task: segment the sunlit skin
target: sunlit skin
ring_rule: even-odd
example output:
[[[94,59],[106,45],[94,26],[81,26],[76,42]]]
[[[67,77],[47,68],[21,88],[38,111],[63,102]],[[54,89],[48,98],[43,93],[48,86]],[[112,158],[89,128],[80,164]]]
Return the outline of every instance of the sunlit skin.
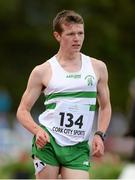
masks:
[[[65,23],[67,24],[62,24],[63,33],[62,31],[62,33],[54,32],[54,35],[57,41],[60,43],[60,47],[58,53],[65,57],[66,55],[67,59],[73,59],[74,57],[79,55],[80,57],[80,51],[82,47],[84,39],[84,25],[82,24],[71,24]]]

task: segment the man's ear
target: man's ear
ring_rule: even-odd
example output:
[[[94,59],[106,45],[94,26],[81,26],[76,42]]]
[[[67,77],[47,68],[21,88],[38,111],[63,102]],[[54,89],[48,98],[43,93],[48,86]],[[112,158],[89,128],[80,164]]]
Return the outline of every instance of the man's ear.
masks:
[[[61,37],[59,33],[55,31],[54,30],[53,34],[55,38],[59,43],[61,38]]]

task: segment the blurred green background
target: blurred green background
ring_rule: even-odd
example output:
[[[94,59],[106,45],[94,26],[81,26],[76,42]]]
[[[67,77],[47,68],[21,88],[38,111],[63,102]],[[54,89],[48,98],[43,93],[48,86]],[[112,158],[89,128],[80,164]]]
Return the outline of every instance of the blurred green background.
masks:
[[[111,94],[111,99],[114,110],[117,108],[123,111],[125,110],[128,96],[128,89],[127,89],[129,82],[135,75],[135,53],[134,49],[135,45],[134,37],[135,27],[135,1],[131,0],[71,0],[48,0],[50,1],[42,0],[0,0],[0,32],[1,36],[0,45],[0,58],[1,62],[0,71],[0,78],[1,76],[0,86],[6,87],[9,91],[13,99],[13,111],[16,111],[20,98],[26,86],[28,77],[34,66],[43,62],[57,52],[58,46],[52,34],[52,21],[57,12],[63,9],[73,9],[83,16],[85,23],[85,29],[86,37],[82,51],[91,56],[102,60],[107,63],[109,74],[109,83]]]
[[[28,78],[32,70],[35,66],[44,62],[57,52],[58,48],[58,45],[53,36],[52,27],[52,22],[55,15],[60,11],[64,9],[71,9],[76,11],[83,16],[85,24],[85,39],[82,52],[90,56],[104,61],[108,67],[109,79],[109,85],[113,112],[121,112],[126,118],[129,108],[129,90],[128,92],[129,83],[135,76],[135,53],[134,49],[135,45],[134,37],[135,27],[135,0],[48,0],[0,0],[0,76],[0,88],[1,92],[6,91],[9,97],[7,101],[10,102],[5,112],[8,113],[8,118],[10,126],[16,122],[15,114],[22,95],[26,87]],[[41,97],[35,107],[36,111],[38,112],[44,109],[43,104],[43,100]],[[123,162],[118,162],[118,168],[116,172],[117,175],[123,164]],[[10,164],[8,166],[11,170],[17,166]],[[0,158],[0,163],[6,160],[4,156]],[[95,168],[100,170],[100,177],[104,170],[101,168]],[[5,133],[3,137],[8,137],[10,136],[8,132]],[[0,178],[10,178],[1,175]],[[17,139],[18,144],[21,139]],[[1,174],[5,170],[0,170]],[[11,146],[16,142],[9,144]],[[12,157],[8,155],[9,160]],[[6,150],[2,149],[3,153]],[[115,165],[111,162],[112,166]],[[116,179],[116,176],[112,177]]]

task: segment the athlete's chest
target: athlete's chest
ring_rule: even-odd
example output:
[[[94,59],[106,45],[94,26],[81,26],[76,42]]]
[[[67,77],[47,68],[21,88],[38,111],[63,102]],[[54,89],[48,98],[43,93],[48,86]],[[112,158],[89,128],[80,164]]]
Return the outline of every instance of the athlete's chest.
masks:
[[[71,73],[62,73],[57,74],[52,77],[48,87],[50,89],[56,90],[54,91],[58,92],[63,90],[66,91],[75,91],[73,90],[80,91],[86,90],[89,91],[95,91],[96,87],[96,78],[93,73],[92,74],[89,70],[89,72],[85,72]]]

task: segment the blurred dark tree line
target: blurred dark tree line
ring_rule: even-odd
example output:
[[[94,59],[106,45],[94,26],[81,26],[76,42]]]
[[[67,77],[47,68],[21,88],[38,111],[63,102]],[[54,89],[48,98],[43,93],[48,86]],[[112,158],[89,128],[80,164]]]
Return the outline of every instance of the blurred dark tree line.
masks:
[[[0,59],[0,87],[6,87],[9,91],[13,99],[13,111],[15,111],[17,107],[23,92],[25,89],[27,84],[27,80],[32,69],[38,64],[42,63],[56,53],[58,48],[57,42],[54,39],[52,33],[52,21],[57,12],[64,9],[73,9],[83,16],[85,23],[85,30],[86,36],[82,51],[88,55],[102,60],[107,64],[109,73],[109,83],[111,95],[111,99],[114,110],[118,110],[125,111],[128,95],[128,86],[129,82],[135,75],[135,53],[134,49],[135,45],[134,37],[135,27],[135,0],[71,0],[48,0],[50,1],[42,0],[0,0]]]

